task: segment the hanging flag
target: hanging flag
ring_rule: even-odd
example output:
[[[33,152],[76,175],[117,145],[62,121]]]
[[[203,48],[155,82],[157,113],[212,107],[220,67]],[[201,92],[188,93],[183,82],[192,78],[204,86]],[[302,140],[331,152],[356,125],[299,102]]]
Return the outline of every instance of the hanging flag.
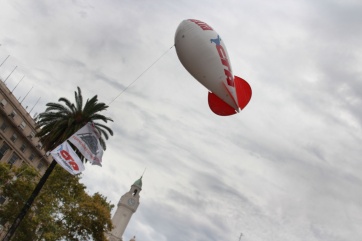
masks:
[[[66,140],[65,142],[64,142],[52,151],[50,153],[52,156],[57,162],[59,164],[66,170],[73,175],[79,174],[80,173],[85,170],[85,168],[82,162],[78,156]]]
[[[80,129],[68,139],[83,155],[88,161],[94,165],[98,165],[101,166],[103,151],[99,141],[100,135],[100,134],[92,122],[88,122],[85,126]]]

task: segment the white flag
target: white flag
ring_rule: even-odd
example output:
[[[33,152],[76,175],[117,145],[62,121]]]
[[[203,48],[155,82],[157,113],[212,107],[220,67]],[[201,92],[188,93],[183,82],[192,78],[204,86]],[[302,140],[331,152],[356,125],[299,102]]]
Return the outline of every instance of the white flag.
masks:
[[[68,139],[83,155],[88,161],[94,165],[98,165],[101,166],[103,151],[99,141],[100,135],[99,133],[92,122],[90,122],[80,129]]]
[[[65,141],[60,145],[52,151],[50,153],[57,162],[59,164],[66,170],[73,175],[79,174],[80,173],[85,170],[85,168],[79,157],[71,147],[67,141]]]

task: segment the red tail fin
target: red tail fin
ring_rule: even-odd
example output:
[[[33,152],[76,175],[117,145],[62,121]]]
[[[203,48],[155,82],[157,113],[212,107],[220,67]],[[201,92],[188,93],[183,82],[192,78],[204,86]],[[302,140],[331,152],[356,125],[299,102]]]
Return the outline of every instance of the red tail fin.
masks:
[[[222,116],[227,116],[232,115],[237,113],[235,109],[229,105],[213,93],[211,92],[209,92],[208,97],[208,101],[210,109],[216,114]]]
[[[249,84],[243,79],[237,76],[234,76],[234,80],[236,92],[237,95],[239,108],[242,110],[249,102],[251,98],[252,94],[252,90]]]

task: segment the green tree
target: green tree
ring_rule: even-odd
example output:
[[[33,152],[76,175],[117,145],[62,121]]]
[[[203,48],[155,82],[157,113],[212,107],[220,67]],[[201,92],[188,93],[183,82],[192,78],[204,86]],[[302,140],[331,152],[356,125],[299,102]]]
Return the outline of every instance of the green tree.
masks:
[[[109,107],[103,103],[99,103],[96,96],[87,101],[83,107],[83,99],[80,88],[78,86],[78,93],[75,91],[75,104],[72,103],[67,99],[63,97],[59,99],[59,103],[47,103],[45,112],[39,114],[37,118],[37,124],[40,130],[37,135],[42,143],[45,150],[50,151],[54,149],[87,123],[93,121],[97,129],[101,134],[100,142],[104,150],[106,150],[106,145],[104,139],[109,139],[109,134],[113,136],[113,131],[105,125],[99,123],[96,121],[101,121],[105,122],[113,120],[98,113],[105,110]]]
[[[57,166],[55,171],[51,174],[47,182],[34,203],[31,210],[27,214],[23,220],[14,236],[14,240],[41,240],[46,241],[69,240],[89,240],[102,241],[106,240],[104,233],[111,230],[112,226],[110,212],[113,207],[103,195],[96,193],[91,196],[86,193],[84,185],[79,182],[81,176],[73,176],[68,173],[59,166]],[[7,197],[6,203],[0,207],[0,222],[2,225],[14,219],[21,206],[25,201],[23,196],[29,195],[36,184],[38,178],[37,173],[32,167],[28,166],[22,167],[18,169],[10,169],[8,165],[0,164],[0,170],[2,170],[2,176],[7,177],[3,179],[7,184],[2,187],[3,195]]]
[[[46,104],[47,108],[44,112],[39,114],[37,118],[37,124],[39,131],[36,136],[39,137],[45,151],[50,151],[69,138],[73,134],[87,123],[93,121],[100,134],[100,143],[105,151],[106,148],[104,137],[107,141],[109,135],[113,135],[113,131],[105,125],[96,121],[108,122],[109,121],[113,121],[111,118],[101,115],[100,112],[105,110],[109,107],[103,103],[99,103],[98,100],[97,95],[92,98],[87,100],[83,107],[83,99],[80,87],[75,93],[75,104],[63,97],[58,100],[61,103],[55,103],[51,102]],[[52,161],[52,162],[42,177],[27,201],[11,226],[6,236],[2,241],[9,241],[22,220],[25,216],[30,207],[56,165],[56,161]],[[84,159],[81,153],[76,152],[83,161]]]
[[[6,202],[0,206],[0,224],[4,226],[9,222],[13,221],[20,210],[20,207],[26,202],[26,197],[30,195],[35,186],[38,179],[37,173],[31,168],[24,166],[18,169],[10,169],[10,166],[4,163],[0,164],[1,176],[3,177],[1,181],[1,194],[6,198]],[[28,214],[24,220],[22,224],[22,228],[23,232],[19,233],[16,240],[27,240],[23,234],[24,233],[29,233],[28,240],[36,240],[34,235],[29,231],[36,228],[36,223],[29,221]]]

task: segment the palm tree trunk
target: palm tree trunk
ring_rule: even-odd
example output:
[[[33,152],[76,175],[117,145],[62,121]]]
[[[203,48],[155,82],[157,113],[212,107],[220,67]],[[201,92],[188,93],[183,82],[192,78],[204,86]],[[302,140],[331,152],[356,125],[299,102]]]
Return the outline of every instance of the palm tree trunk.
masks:
[[[42,177],[41,178],[34,190],[26,202],[15,220],[2,241],[10,241],[20,223],[23,219],[27,213],[29,209],[45,183],[52,172],[57,163],[55,160],[53,160]]]

